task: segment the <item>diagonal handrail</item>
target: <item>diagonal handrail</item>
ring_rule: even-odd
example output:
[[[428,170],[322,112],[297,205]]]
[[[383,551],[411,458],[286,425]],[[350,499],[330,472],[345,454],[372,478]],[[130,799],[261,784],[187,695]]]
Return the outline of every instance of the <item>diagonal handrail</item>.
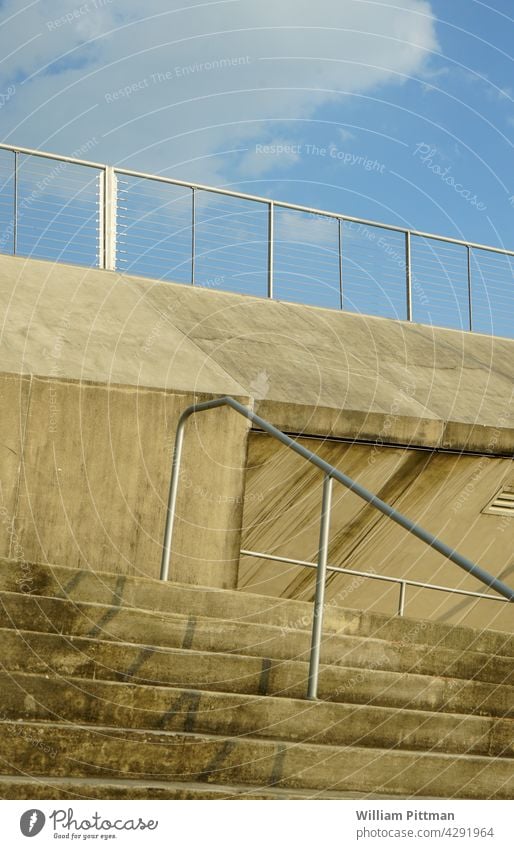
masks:
[[[509,601],[514,602],[514,590],[426,530],[345,474],[256,414],[249,408],[228,395],[218,399],[191,405],[184,410],[178,421],[167,510],[160,579],[168,580],[180,469],[185,427],[187,421],[191,415],[223,406],[228,406],[288,447],[321,470],[324,475],[317,571],[307,697],[315,700],[317,696],[327,565],[328,541],[333,480],[337,481],[411,533]]]

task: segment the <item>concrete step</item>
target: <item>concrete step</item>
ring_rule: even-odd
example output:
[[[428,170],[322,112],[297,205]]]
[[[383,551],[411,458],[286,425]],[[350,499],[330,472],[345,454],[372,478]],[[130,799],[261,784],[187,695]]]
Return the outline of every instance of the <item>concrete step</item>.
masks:
[[[306,742],[331,745],[353,745],[379,748],[467,754],[514,758],[514,720],[408,710],[378,707],[215,692],[156,686],[147,686],[77,678],[1,672],[0,691],[2,695],[2,719],[17,722],[51,721],[124,728],[203,733],[222,736],[257,737],[293,742]]]
[[[304,743],[287,744],[265,740],[234,738],[220,738],[196,734],[123,730],[107,727],[87,727],[53,723],[10,723],[2,721],[0,725],[0,767],[3,774],[88,778],[173,781],[278,787],[295,790],[372,792],[402,794],[413,796],[434,794],[449,798],[511,799],[514,793],[514,772],[511,759],[381,750],[355,747],[318,746]]]
[[[126,780],[112,780],[68,778],[30,778],[8,775],[0,776],[0,799],[30,800],[34,799],[63,800],[91,799],[96,800],[148,800],[165,799],[192,800],[196,799],[209,800],[293,800],[322,799],[326,800],[347,799],[404,799],[405,796],[388,794],[368,793],[305,791],[265,787],[219,785],[194,782],[169,782]],[[436,797],[420,797],[432,799]]]
[[[20,591],[45,596],[59,596],[86,602],[95,602],[113,606],[132,606],[143,609],[217,618],[237,622],[253,622],[275,625],[284,629],[309,630],[312,622],[312,603],[255,595],[250,593],[171,583],[166,584],[149,578],[130,577],[107,572],[95,572],[59,566],[44,565],[0,559],[0,588],[12,592]],[[378,639],[395,641],[404,645],[428,644],[460,651],[470,650],[491,655],[514,657],[514,635],[510,633],[448,625],[443,623],[348,610],[328,603],[325,612],[325,631],[372,637]]]
[[[3,651],[4,670],[45,674],[56,673],[66,676],[147,684],[159,684],[191,689],[304,698],[307,686],[308,663],[298,661],[279,661],[242,655],[166,648],[28,631],[0,629],[0,639]],[[368,669],[358,669],[332,665],[321,665],[319,697],[328,701],[473,715],[512,718],[514,714],[514,687],[479,681]]]
[[[275,626],[233,622],[205,617],[187,617],[176,614],[154,613],[146,610],[81,602],[2,591],[0,595],[0,627],[66,634],[72,636],[97,636],[102,639],[180,648],[190,648],[200,651],[228,652],[277,659],[308,660],[311,636],[307,631],[284,630]],[[494,657],[478,652],[461,652],[435,646],[405,645],[367,637],[341,635],[331,632],[324,637],[321,657],[323,663],[400,672],[434,675],[444,671],[444,677],[465,678],[504,684],[514,684],[514,660],[504,657]]]

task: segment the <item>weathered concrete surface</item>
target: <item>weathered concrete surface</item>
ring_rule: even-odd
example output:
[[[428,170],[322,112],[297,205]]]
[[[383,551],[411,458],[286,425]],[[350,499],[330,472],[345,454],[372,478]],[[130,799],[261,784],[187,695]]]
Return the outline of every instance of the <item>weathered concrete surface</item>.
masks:
[[[287,746],[274,741],[237,738],[227,741],[197,734],[173,734],[110,728],[108,737],[86,727],[52,724],[24,723],[24,735],[17,735],[12,723],[0,722],[1,764],[18,766],[13,771],[19,774],[70,776],[86,776],[105,778],[121,776],[134,779],[182,780],[286,787],[315,790],[359,790],[363,792],[395,792],[413,796],[433,793],[453,798],[510,799],[514,791],[514,771],[508,758],[498,759],[469,755],[456,756],[402,751],[383,751],[379,760],[374,749],[314,745],[303,743]]]
[[[308,681],[308,662],[293,660],[274,660],[239,654],[236,646],[231,653],[198,652],[187,649],[155,648],[146,644],[128,643],[31,631],[1,629],[0,633],[8,671],[102,680],[129,681],[134,684],[180,687],[195,690],[305,699]],[[514,719],[514,686],[448,677],[443,675],[431,676],[412,672],[400,673],[381,670],[328,665],[321,665],[318,691],[320,700],[357,705],[364,704],[391,708],[486,716]]]
[[[8,400],[2,422],[5,447],[2,451],[2,491],[5,509],[0,527],[3,554],[17,546],[17,559],[49,561],[73,566],[158,576],[159,571],[174,435],[179,413],[194,400],[195,395],[123,386],[110,386],[50,378],[21,379],[0,374],[0,385]],[[225,410],[216,410],[192,423],[187,432],[171,576],[182,581],[228,587],[235,585],[238,564],[247,422]],[[24,433],[23,452],[18,434]]]
[[[513,461],[496,457],[477,457],[341,443],[310,439],[302,443],[463,554],[512,586],[514,579],[514,563],[512,557],[514,526],[511,518],[481,512],[502,485],[514,482]],[[315,562],[318,544],[322,475],[312,466],[265,435],[253,433],[250,437],[242,548]],[[419,541],[342,486],[335,484],[330,537],[329,562],[338,566],[473,591],[487,591],[481,583]],[[411,588],[407,592],[407,615],[417,617],[430,615],[442,621],[514,631],[514,609],[511,604],[468,599],[462,596]],[[304,599],[314,598],[314,570],[247,557],[242,559],[238,585],[251,591]],[[327,598],[341,605],[393,613],[398,609],[399,586],[356,577],[333,574],[328,577]]]
[[[8,592],[20,592],[19,577],[25,574],[23,591],[39,596],[57,596],[78,602],[102,604],[114,607],[135,608],[166,613],[177,611],[183,616],[222,619],[231,623],[249,623],[279,627],[285,637],[290,630],[311,630],[313,604],[301,601],[209,587],[193,586],[171,582],[165,583],[149,578],[124,576],[122,582],[114,572],[96,572],[86,569],[79,571],[69,567],[45,565],[0,559],[0,590]],[[403,649],[413,645],[430,645],[465,652],[476,652],[494,656],[514,658],[514,635],[505,632],[452,625],[435,621],[413,619],[355,610],[342,606],[345,600],[341,598],[326,607],[324,622],[324,633],[330,635],[364,636],[398,643]]]
[[[13,374],[4,376],[0,380],[0,547],[0,555],[7,557],[11,556],[20,559],[25,556],[14,526],[20,479],[20,468],[25,436],[30,379]]]
[[[246,394],[214,360],[207,357],[184,333],[168,320],[174,304],[168,305],[175,288],[139,279],[124,279],[120,275],[42,261],[28,260],[0,255],[0,310],[1,324],[0,351],[3,371],[108,383],[202,392]],[[161,298],[152,293],[156,288]]]
[[[284,635],[290,630],[312,630],[312,604],[307,602],[210,587],[193,586],[169,582],[165,584],[150,578],[124,576],[122,581],[115,573],[73,569],[66,566],[54,566],[0,559],[0,591],[19,592],[19,574],[26,573],[27,586],[22,590],[38,596],[55,596],[76,601],[164,612],[177,611],[182,615],[220,619],[234,623],[245,622],[279,627]],[[400,643],[403,648],[414,645],[434,646],[465,652],[475,652],[503,657],[514,657],[514,635],[500,631],[473,628],[463,625],[449,625],[443,622],[413,619],[355,610],[341,606],[345,600],[341,598],[326,607],[324,622],[324,633],[331,635],[363,636]]]
[[[410,444],[446,446],[501,453],[514,451],[514,406],[512,398],[514,340],[504,339],[225,293],[33,260],[1,256],[0,261],[0,312],[3,322],[0,351],[6,371],[191,391],[247,394],[257,399],[260,412],[286,430]]]
[[[405,709],[402,713],[401,734],[399,733],[397,709],[363,705],[357,711],[353,705],[320,701],[312,703],[300,700],[172,688],[74,678],[63,680],[33,674],[0,672],[0,681],[3,697],[3,719],[28,722],[55,721],[133,729],[200,733],[231,736],[238,727],[240,737],[267,738],[344,746],[352,745],[357,739],[362,747],[393,748],[514,758],[513,720],[481,716],[469,716]],[[34,698],[26,699],[29,691]]]
[[[235,644],[240,654],[260,657],[309,661],[311,633],[300,626],[288,629],[286,636],[279,626],[229,621],[225,619],[201,618],[193,627],[188,615],[156,613],[145,610],[43,597],[2,592],[2,607],[0,611],[0,628],[9,628],[14,622],[20,630],[33,630],[42,633],[64,633],[71,636],[96,637],[103,640],[129,642],[180,649],[185,645],[193,651],[232,652]],[[325,635],[321,652],[321,663],[354,668],[372,668],[386,671],[436,675],[443,669],[448,677],[483,681],[514,686],[514,667],[512,657],[424,644],[402,645],[368,636],[329,634]]]

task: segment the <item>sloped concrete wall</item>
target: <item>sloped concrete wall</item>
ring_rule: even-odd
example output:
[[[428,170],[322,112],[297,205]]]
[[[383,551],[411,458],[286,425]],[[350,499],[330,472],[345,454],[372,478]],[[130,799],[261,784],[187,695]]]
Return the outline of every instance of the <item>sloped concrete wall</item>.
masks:
[[[481,512],[502,485],[514,483],[514,466],[509,458],[471,456],[309,439],[300,442],[355,479],[415,521],[512,586],[514,582],[513,519]],[[249,445],[242,545],[244,549],[315,562],[318,545],[322,476],[318,470],[264,434],[252,433]],[[329,562],[336,566],[473,591],[487,591],[482,584],[418,540],[349,491],[335,483],[330,540]],[[408,589],[406,615],[514,631],[514,618],[512,604],[474,600],[461,596],[413,588]],[[238,585],[242,590],[312,601],[314,595],[314,570],[244,556],[241,561]],[[327,600],[339,605],[394,613],[398,610],[399,586],[380,581],[332,574],[328,578]]]

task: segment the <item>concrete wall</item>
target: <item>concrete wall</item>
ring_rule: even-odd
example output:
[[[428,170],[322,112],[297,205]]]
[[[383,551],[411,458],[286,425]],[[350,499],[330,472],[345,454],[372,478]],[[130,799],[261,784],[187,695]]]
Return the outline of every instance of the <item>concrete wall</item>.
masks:
[[[410,445],[514,453],[514,341],[410,323],[262,299],[35,260],[0,256],[0,366],[3,371],[173,390],[248,395],[255,399],[258,411],[280,426],[301,433],[375,439]]]
[[[0,422],[0,554],[4,557],[158,577],[174,435],[179,413],[194,400],[194,394],[34,377],[20,377],[0,374],[1,417]],[[214,410],[191,421],[186,438],[171,578],[185,582],[231,587],[236,584],[242,505],[241,495],[246,448],[247,422],[225,410]]]
[[[513,522],[510,518],[481,512],[502,485],[514,482],[514,467],[509,458],[465,456],[309,439],[300,442],[355,479],[496,576],[502,577],[510,586],[514,584]],[[265,434],[250,434],[242,548],[309,561],[317,560],[322,473]],[[335,483],[329,558],[333,565],[473,591],[486,591],[483,585],[402,529],[343,487]],[[467,597],[412,588],[408,592],[407,615],[514,631],[512,604],[470,601]],[[241,560],[239,587],[248,591],[311,600],[314,593],[314,570],[247,557]],[[398,607],[399,587],[382,582],[332,574],[328,580],[327,599],[344,606],[395,613]]]
[[[27,558],[120,571],[157,575],[171,457],[171,435],[180,410],[199,393],[209,397],[227,394],[254,400],[257,411],[285,431],[321,438],[308,444],[325,452],[340,466],[497,575],[510,568],[514,530],[479,512],[513,467],[506,455],[514,454],[514,341],[202,289],[47,262],[0,256],[0,396],[3,408],[0,422],[1,552],[12,555],[17,543]],[[188,440],[173,579],[232,586],[236,581],[247,430],[246,422],[227,410],[205,414]],[[296,457],[280,454],[252,435],[245,503],[245,544],[310,559],[317,545],[318,485],[310,470],[298,470]],[[448,583],[462,575],[374,516],[349,494],[337,505],[332,557],[339,563]],[[295,571],[275,581],[276,567],[241,564],[240,585],[279,594],[311,594],[312,575]],[[412,596],[409,611],[418,615],[475,616],[469,604],[452,612],[453,599],[432,598]],[[352,590],[351,606],[396,606],[382,583]],[[427,453],[419,448],[479,452],[483,457]],[[365,444],[321,443],[324,437],[353,440]],[[455,507],[470,481],[472,496]],[[337,595],[342,578],[329,591]],[[507,616],[494,604],[494,616]],[[8,531],[14,518],[17,537]]]

